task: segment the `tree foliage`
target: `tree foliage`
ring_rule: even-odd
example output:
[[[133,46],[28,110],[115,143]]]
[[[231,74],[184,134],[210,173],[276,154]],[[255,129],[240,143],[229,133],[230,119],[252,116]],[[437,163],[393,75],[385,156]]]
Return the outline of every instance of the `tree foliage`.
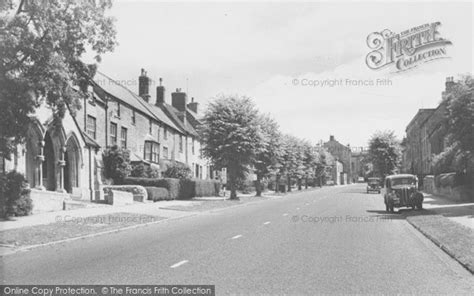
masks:
[[[382,177],[395,173],[399,165],[401,158],[400,142],[397,139],[393,131],[379,131],[373,134],[369,142],[369,160],[372,165],[374,174],[375,175]]]
[[[260,115],[259,124],[262,133],[261,142],[261,146],[256,156],[254,167],[257,178],[256,183],[256,195],[261,197],[262,187],[261,183],[263,179],[267,178],[278,170],[279,164],[281,160],[282,154],[281,144],[282,140],[282,136],[279,130],[279,127],[275,120],[268,115]]]
[[[237,199],[236,190],[236,183],[239,178],[244,178],[251,165],[255,164],[257,155],[262,150],[263,134],[259,125],[260,119],[258,111],[253,103],[249,98],[236,95],[234,96],[220,96],[212,101],[205,113],[200,128],[200,135],[204,145],[202,151],[204,156],[210,159],[217,169],[226,167],[228,174],[228,182],[231,192],[231,199]]]
[[[457,83],[453,87],[445,98],[447,106],[447,112],[445,116],[447,120],[447,148],[441,153],[435,156],[433,160],[433,167],[435,174],[453,172],[474,174],[474,95],[472,90],[474,83],[472,76],[465,76]]]
[[[88,80],[95,74],[96,64],[87,65],[80,60],[86,50],[95,53],[95,58],[98,63],[102,54],[113,50],[116,44],[113,18],[106,16],[106,11],[113,5],[111,0],[84,1],[66,0],[33,1],[21,0],[17,1],[7,0],[0,6],[0,151],[7,157],[13,152],[16,145],[23,142],[30,120],[30,116],[44,101],[52,110],[55,125],[60,125],[68,107],[72,112],[79,107],[78,98],[84,95]]]

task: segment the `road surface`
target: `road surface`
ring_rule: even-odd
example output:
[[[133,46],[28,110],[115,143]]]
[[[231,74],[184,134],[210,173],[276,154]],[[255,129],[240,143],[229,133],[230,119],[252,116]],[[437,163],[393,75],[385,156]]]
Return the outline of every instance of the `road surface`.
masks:
[[[386,214],[381,196],[377,194],[366,194],[364,185],[349,185],[293,194],[282,198],[217,211],[179,220],[169,221],[132,230],[36,249],[2,258],[0,275],[4,284],[214,284],[218,295],[278,294],[373,293],[474,294],[474,278],[471,274],[407,223],[401,214]]]

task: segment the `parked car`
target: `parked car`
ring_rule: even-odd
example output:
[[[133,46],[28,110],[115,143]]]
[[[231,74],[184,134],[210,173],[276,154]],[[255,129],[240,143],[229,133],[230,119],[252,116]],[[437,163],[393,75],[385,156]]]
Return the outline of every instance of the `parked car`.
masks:
[[[357,182],[360,183],[364,183],[365,180],[364,177],[358,177]]]
[[[367,189],[367,193],[374,192],[381,193],[381,180],[380,178],[372,177],[370,178],[368,178]]]
[[[384,201],[387,212],[394,212],[394,208],[406,207],[410,207],[413,209],[422,209],[423,199],[423,195],[418,189],[418,180],[416,176],[408,174],[401,174],[397,175],[393,175],[387,176],[385,180]]]

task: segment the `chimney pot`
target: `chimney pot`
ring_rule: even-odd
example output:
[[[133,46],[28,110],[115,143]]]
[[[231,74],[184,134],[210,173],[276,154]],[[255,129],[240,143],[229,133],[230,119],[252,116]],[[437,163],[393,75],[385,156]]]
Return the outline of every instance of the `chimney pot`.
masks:
[[[139,96],[143,98],[144,100],[148,102],[150,97],[149,92],[150,79],[147,75],[146,71],[142,68],[141,70],[141,74],[139,77],[139,88],[138,92]]]
[[[156,89],[156,100],[155,105],[165,104],[165,88],[162,84],[163,79],[161,78],[159,78],[159,85]]]

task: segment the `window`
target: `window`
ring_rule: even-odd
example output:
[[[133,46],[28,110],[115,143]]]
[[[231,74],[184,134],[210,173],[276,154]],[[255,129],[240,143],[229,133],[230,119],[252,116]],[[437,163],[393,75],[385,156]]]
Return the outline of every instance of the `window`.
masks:
[[[164,128],[164,138],[166,141],[168,137],[168,133],[166,125]]]
[[[149,134],[151,135],[153,130],[152,127],[152,121],[153,120],[149,119]]]
[[[194,156],[195,152],[195,141],[196,140],[192,139],[192,153]]]
[[[179,142],[179,152],[182,153],[183,151],[183,137],[184,136],[180,135]]]
[[[117,124],[115,123],[111,123],[110,130],[110,137],[111,143],[110,143],[112,146],[117,144]]]
[[[163,158],[168,159],[168,148],[167,147],[163,147]]]
[[[116,115],[119,119],[121,115],[121,106],[119,102],[117,102],[117,108]]]
[[[156,163],[160,162],[159,161],[159,144],[155,142],[147,141],[145,143],[144,156],[145,160]]]
[[[135,110],[132,110],[132,124],[134,124],[135,126],[136,121],[136,117]]]
[[[96,139],[96,118],[90,115],[88,115],[87,118],[86,127],[86,131],[88,135],[94,139]]]
[[[121,147],[123,148],[127,148],[127,128],[123,127],[121,129]]]

